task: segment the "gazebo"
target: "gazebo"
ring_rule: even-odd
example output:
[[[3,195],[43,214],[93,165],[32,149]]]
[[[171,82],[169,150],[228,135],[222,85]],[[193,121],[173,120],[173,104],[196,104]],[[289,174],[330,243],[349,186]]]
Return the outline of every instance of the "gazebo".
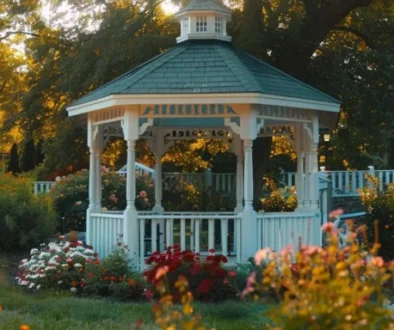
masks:
[[[177,39],[177,46],[165,52],[72,103],[67,109],[69,116],[82,116],[87,119],[88,143],[90,151],[89,208],[87,212],[87,243],[91,245],[104,257],[116,243],[116,235],[122,235],[124,243],[129,246],[131,266],[143,270],[146,253],[145,236],[145,222],[151,222],[151,250],[155,251],[178,242],[182,249],[191,249],[203,253],[213,248],[233,257],[238,262],[244,262],[259,249],[267,246],[278,250],[301,237],[304,243],[321,244],[318,186],[318,165],[317,150],[319,139],[319,129],[333,127],[340,108],[340,102],[324,93],[299,81],[264,62],[231,46],[231,37],[227,35],[226,24],[231,20],[231,11],[218,0],[191,0],[189,4],[175,15],[181,26],[181,35]],[[162,206],[162,183],[161,156],[178,140],[193,138],[221,139],[227,143],[237,158],[236,181],[237,206],[233,212],[167,213]],[[260,136],[271,136],[281,134],[288,137],[298,155],[296,179],[298,206],[294,212],[276,213],[256,213],[253,208],[253,179],[252,148],[253,140]],[[103,212],[101,208],[101,153],[107,137],[122,135],[127,142],[127,207],[123,213]],[[141,137],[146,138],[156,158],[155,191],[155,206],[152,212],[137,212],[134,202],[136,195],[135,143]],[[220,228],[220,236],[214,234],[215,228]],[[206,241],[201,240],[205,229]],[[229,224],[233,232],[229,236]]]

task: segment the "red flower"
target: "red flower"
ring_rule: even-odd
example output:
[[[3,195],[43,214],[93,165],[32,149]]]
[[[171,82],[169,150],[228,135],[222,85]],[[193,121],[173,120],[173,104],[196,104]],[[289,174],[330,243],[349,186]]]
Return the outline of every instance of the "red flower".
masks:
[[[143,320],[142,319],[138,319],[136,322],[135,327],[138,328],[142,327],[143,325]]]
[[[88,275],[89,278],[93,277],[93,273],[91,272],[89,272]]]
[[[107,277],[106,275],[104,278],[105,281],[108,281],[109,279],[108,275]]]
[[[211,248],[211,250],[210,248],[208,252],[211,254],[214,254],[215,253],[215,249]]]
[[[115,279],[115,276],[111,276],[110,279],[111,281],[115,281],[116,277]]]
[[[152,300],[154,296],[153,292],[148,289],[145,289],[144,292],[144,296],[145,296],[147,300]]]
[[[123,281],[123,277],[120,276],[119,278],[119,282],[122,282]]]
[[[100,262],[97,258],[95,261],[96,266],[97,265],[101,264],[100,263]]]
[[[213,279],[209,278],[207,278],[203,280],[198,287],[198,291],[202,294],[206,294],[210,290],[214,283]]]
[[[236,276],[236,272],[234,271],[230,271],[228,274],[229,277],[235,277]]]

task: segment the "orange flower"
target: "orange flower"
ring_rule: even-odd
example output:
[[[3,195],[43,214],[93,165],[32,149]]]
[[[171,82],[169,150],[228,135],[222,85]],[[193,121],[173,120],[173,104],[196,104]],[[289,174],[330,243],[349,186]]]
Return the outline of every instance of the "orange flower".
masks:
[[[83,273],[84,271],[83,267],[82,269],[81,267],[79,270],[80,273]]]
[[[108,271],[108,269],[106,267],[104,270],[104,273],[107,273]]]
[[[20,330],[30,330],[30,327],[27,325],[21,325],[20,328]]]
[[[111,276],[110,279],[111,281],[115,281],[116,277],[115,279],[115,276]]]
[[[131,279],[129,279],[128,282],[129,285],[132,286],[135,284],[135,280]]]
[[[76,287],[77,286],[79,282],[75,280],[71,282],[72,287]]]
[[[3,306],[1,304],[0,306],[0,311],[4,310],[3,309]]]

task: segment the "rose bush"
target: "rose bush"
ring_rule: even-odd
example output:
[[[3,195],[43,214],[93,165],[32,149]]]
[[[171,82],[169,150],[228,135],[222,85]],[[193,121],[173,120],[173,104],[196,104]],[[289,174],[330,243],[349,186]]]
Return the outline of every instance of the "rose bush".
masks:
[[[80,241],[67,241],[61,236],[59,241],[50,243],[48,245],[44,244],[38,249],[32,249],[30,259],[26,259],[22,260],[19,266],[19,272],[16,278],[19,285],[28,289],[34,290],[51,289],[80,293],[87,296],[115,296],[122,299],[129,299],[133,298],[143,299],[143,291],[145,284],[142,278],[135,277],[134,274],[129,271],[126,252],[127,248],[120,243],[114,248],[108,257],[100,261],[98,256],[91,247],[86,246]]]
[[[155,285],[160,277],[160,273],[166,270],[168,284],[170,290],[174,295],[174,299],[177,300],[175,284],[182,275],[187,281],[194,298],[198,300],[209,301],[216,301],[236,298],[237,292],[232,283],[232,278],[236,275],[234,271],[228,271],[222,266],[228,262],[227,257],[222,255],[215,255],[215,250],[210,250],[210,254],[205,258],[189,250],[181,251],[178,245],[172,247],[168,247],[165,253],[155,252],[148,258],[146,262],[150,267],[144,274],[148,282]]]
[[[89,194],[88,190],[89,172],[85,170],[71,175],[69,175],[58,181],[53,189],[52,193],[54,208],[58,215],[59,221],[64,224],[62,229],[66,231],[71,230],[85,231],[86,221],[86,213],[89,203]],[[124,210],[126,206],[126,178],[117,174],[116,172],[112,172],[103,167],[102,170],[102,206],[104,210]],[[146,196],[143,198],[138,195],[135,202],[137,209],[142,210],[150,209],[151,203],[148,196],[153,196],[153,180],[147,177],[138,177],[136,183],[137,192],[142,191],[146,191]]]
[[[85,247],[81,241],[76,241],[70,242],[61,237],[60,241],[42,245],[39,249],[32,249],[30,255],[30,260],[26,259],[22,260],[19,266],[19,273],[16,278],[19,285],[32,289],[39,289],[52,288],[62,290],[69,290],[73,292],[81,291],[86,284],[85,276],[87,264],[99,263],[98,255],[89,247]]]

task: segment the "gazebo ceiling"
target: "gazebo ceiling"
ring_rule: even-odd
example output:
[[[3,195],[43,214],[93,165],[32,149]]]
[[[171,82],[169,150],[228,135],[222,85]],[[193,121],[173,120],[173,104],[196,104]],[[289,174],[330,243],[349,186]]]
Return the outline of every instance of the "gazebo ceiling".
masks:
[[[77,100],[68,107],[72,108],[113,95],[125,96],[130,95],[170,95],[175,94],[179,95],[219,94],[256,93],[301,100],[323,102],[339,106],[340,102],[332,97],[288,75],[266,63],[242,51],[232,47],[229,43],[209,40],[183,42],[182,43],[162,54]]]

